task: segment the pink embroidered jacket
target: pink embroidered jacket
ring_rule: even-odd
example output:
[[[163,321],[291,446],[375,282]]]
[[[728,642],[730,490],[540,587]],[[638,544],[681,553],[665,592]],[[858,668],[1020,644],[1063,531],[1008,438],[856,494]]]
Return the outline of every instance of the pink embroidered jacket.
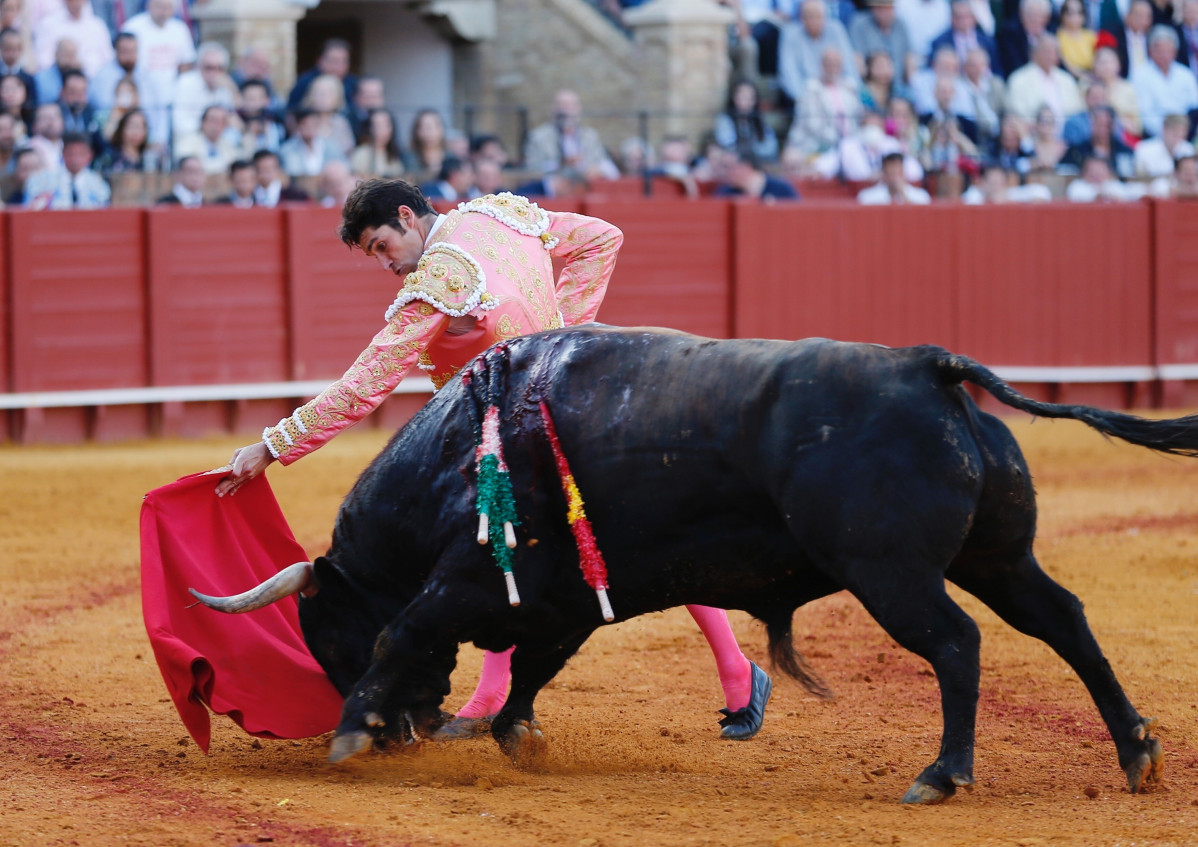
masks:
[[[415,364],[428,373],[437,390],[478,354],[500,340],[594,320],[607,288],[623,238],[620,230],[604,221],[576,214],[547,212],[523,197],[504,193],[471,200],[448,213],[386,314],[386,325],[338,382],[273,427],[265,428],[262,438],[270,451],[285,466],[318,448],[342,430],[360,421],[381,403]],[[552,258],[566,262],[554,287]],[[453,318],[473,317],[473,326],[465,327]]]

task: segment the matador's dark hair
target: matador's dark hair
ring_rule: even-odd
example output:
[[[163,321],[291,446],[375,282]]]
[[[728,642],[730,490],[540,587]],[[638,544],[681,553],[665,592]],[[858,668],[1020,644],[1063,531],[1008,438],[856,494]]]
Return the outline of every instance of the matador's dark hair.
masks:
[[[349,196],[342,210],[342,221],[338,234],[342,241],[350,247],[358,247],[364,230],[386,225],[403,230],[396,213],[400,206],[407,206],[419,217],[434,214],[434,210],[417,186],[400,179],[375,178],[361,182]]]

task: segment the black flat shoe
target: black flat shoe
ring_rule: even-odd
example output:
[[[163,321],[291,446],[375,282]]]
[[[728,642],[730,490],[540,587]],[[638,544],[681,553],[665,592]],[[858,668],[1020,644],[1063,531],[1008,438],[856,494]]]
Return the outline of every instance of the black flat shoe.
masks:
[[[484,736],[489,734],[494,715],[478,718],[454,717],[441,726],[431,737],[434,742],[460,740]]]
[[[719,721],[723,738],[733,740],[748,740],[756,735],[762,727],[765,708],[772,691],[772,681],[768,674],[755,664],[750,662],[752,670],[751,694],[749,703],[744,707],[735,711],[726,708],[718,710],[726,716]]]

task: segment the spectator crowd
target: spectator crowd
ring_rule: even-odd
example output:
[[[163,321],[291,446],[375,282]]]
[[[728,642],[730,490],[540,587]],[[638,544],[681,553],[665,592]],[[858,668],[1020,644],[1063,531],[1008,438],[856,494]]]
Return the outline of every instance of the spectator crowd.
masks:
[[[585,119],[578,94],[564,89],[554,97],[552,120],[531,129],[514,156],[497,136],[465,137],[432,108],[413,115],[404,139],[379,77],[352,74],[350,45],[333,38],[288,93],[273,89],[268,53],[253,47],[234,59],[218,42],[197,41],[187,4],[171,0],[0,0],[0,173],[5,205],[38,209],[97,208],[111,204],[115,182],[123,174],[171,172],[171,187],[158,202],[193,207],[213,200],[211,185],[220,184],[220,203],[247,208],[303,199],[338,207],[360,178],[405,175],[421,183],[429,198],[454,201],[501,189],[547,198],[577,194],[625,174],[674,181],[681,193],[791,200],[821,180],[861,185],[861,203],[929,203],[933,194],[970,203],[1035,202],[1062,195],[1079,202],[1131,200],[1146,195],[1198,198],[1198,161],[1193,143],[1198,115],[1198,0],[719,0],[736,14],[728,43],[737,74],[720,115],[697,150],[688,137],[668,136],[655,148],[636,136],[611,149]],[[602,8],[616,19],[626,4],[608,0]]]

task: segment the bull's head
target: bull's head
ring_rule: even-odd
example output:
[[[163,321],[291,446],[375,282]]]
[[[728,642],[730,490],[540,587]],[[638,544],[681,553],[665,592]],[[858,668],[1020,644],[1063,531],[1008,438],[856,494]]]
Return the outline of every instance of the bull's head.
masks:
[[[375,640],[387,622],[386,612],[381,614],[377,603],[370,603],[326,557],[317,557],[314,562],[300,562],[289,566],[252,589],[234,596],[214,597],[189,589],[199,601],[210,608],[227,613],[244,613],[261,609],[289,596],[298,595],[298,612],[305,643],[342,696],[348,696],[369,665]]]

